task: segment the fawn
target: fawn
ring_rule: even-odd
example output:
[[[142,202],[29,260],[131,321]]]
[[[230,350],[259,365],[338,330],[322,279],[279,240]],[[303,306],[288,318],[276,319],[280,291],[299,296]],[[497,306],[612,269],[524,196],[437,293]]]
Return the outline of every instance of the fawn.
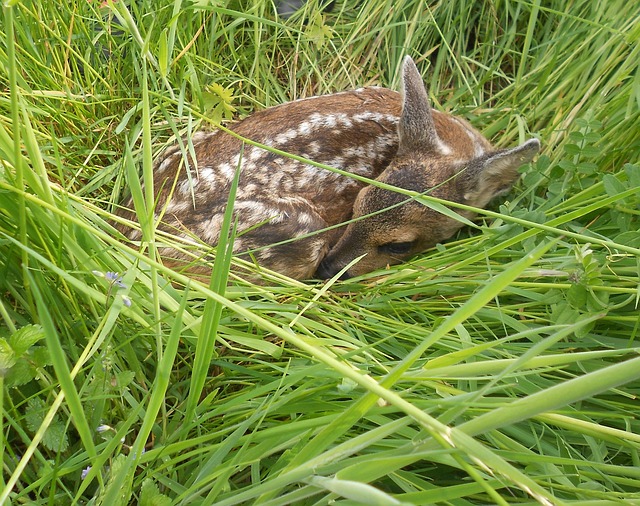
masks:
[[[217,244],[230,186],[238,166],[241,172],[234,207],[237,223],[234,252],[254,259],[261,266],[297,279],[332,277],[359,256],[365,255],[341,275],[345,278],[360,275],[391,264],[397,264],[452,236],[463,224],[397,193],[245,143],[221,130],[197,133],[192,140],[194,158],[177,147],[167,149],[154,170],[154,187],[157,192],[156,219],[160,228],[173,234],[211,245]],[[421,77],[411,57],[405,57],[402,70],[402,95],[386,88],[370,87],[294,101],[260,111],[230,127],[237,134],[260,144],[383,183],[480,208],[496,196],[508,191],[518,177],[518,167],[531,160],[540,148],[539,140],[532,139],[515,148],[497,150],[466,121],[432,109]],[[185,254],[172,250],[165,254],[175,261],[188,261]],[[140,240],[140,230],[119,228],[132,240]],[[133,211],[125,210],[119,214],[133,219]],[[325,229],[353,219],[347,226]],[[133,207],[130,199],[124,208]],[[458,213],[469,218],[471,213]]]

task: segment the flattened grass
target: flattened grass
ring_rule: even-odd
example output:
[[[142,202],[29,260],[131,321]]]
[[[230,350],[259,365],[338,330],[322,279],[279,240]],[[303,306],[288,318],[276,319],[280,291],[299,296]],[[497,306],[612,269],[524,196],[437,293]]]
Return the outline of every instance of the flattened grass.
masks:
[[[640,10],[630,2],[509,3],[338,2],[330,14],[320,14],[314,1],[286,22],[277,18],[270,2],[120,2],[105,4],[74,0],[60,5],[20,2],[3,7],[2,92],[0,99],[0,349],[2,482],[0,504],[97,504],[631,504],[640,503],[638,396],[639,392],[640,209],[639,62]],[[172,239],[156,233],[148,216],[154,199],[139,183],[150,180],[153,160],[165,146],[200,127],[295,98],[373,84],[396,87],[402,56],[411,54],[422,70],[435,106],[465,116],[502,147],[536,135],[545,147],[509,197],[480,215],[479,227],[403,265],[340,283],[301,283],[262,271],[267,285],[252,285],[246,266],[234,259],[230,269],[221,250],[211,284],[190,279],[157,261],[155,247]],[[110,223],[114,208],[128,190],[134,192],[147,244],[139,250],[122,243]]]

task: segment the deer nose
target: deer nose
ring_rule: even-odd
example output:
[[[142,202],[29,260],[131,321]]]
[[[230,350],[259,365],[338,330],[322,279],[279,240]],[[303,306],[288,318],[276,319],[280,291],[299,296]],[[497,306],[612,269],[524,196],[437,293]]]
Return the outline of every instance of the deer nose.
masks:
[[[329,263],[324,259],[319,265],[316,272],[314,277],[322,280],[330,278],[335,274],[330,267]]]
[[[325,259],[320,264],[318,267],[314,277],[318,279],[328,279],[334,276],[334,275],[341,269],[337,268]],[[347,270],[338,278],[341,280],[345,280],[351,277],[350,276]]]

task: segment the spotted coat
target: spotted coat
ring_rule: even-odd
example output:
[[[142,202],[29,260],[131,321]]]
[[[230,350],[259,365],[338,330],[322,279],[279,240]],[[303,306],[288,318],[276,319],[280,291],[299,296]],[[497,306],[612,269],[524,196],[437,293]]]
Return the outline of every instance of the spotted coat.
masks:
[[[298,279],[312,278],[320,266],[323,276],[331,275],[355,257],[347,252],[363,250],[344,243],[345,227],[322,231],[354,217],[354,203],[368,186],[359,180],[270,151],[275,149],[359,176],[380,180],[398,158],[407,158],[402,152],[402,123],[410,125],[412,117],[411,88],[417,78],[427,98],[417,70],[410,59],[405,62],[403,95],[385,88],[371,87],[299,100],[260,111],[233,125],[232,132],[265,147],[249,144],[221,130],[198,132],[191,140],[193,157],[177,146],[167,149],[154,169],[154,188],[157,193],[156,220],[160,229],[185,238],[194,243],[217,245],[231,184],[238,167],[240,176],[234,207],[237,230],[233,251],[265,267]],[[411,181],[394,180],[402,188],[425,190],[424,185],[436,187],[459,172],[468,163],[494,152],[489,142],[464,120],[431,109],[427,102],[428,125],[422,117],[415,120],[420,135],[429,134],[430,157],[441,161],[430,173]],[[141,239],[140,230],[120,225],[121,231],[134,242]],[[164,250],[164,254],[175,261],[187,261],[187,256],[175,250]],[[131,200],[125,202],[121,214],[124,218],[135,219]],[[396,261],[387,254],[384,259],[368,264],[367,271]],[[452,187],[452,191],[439,193],[445,198],[462,200],[461,189]],[[382,229],[377,247],[396,240]],[[372,258],[376,256],[370,247],[364,254]],[[207,247],[197,249],[207,255]],[[504,185],[511,186],[513,175]],[[350,274],[362,273],[356,268]]]

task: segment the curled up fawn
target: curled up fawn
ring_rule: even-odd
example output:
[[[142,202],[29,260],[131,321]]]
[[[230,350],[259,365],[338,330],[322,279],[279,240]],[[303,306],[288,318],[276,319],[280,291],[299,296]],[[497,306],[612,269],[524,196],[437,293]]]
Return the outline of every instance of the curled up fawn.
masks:
[[[359,275],[402,261],[452,236],[463,224],[402,194],[284,156],[258,146],[249,145],[222,130],[197,133],[192,140],[194,157],[183,158],[183,151],[177,147],[167,150],[154,169],[154,188],[157,193],[156,220],[160,229],[196,242],[216,246],[236,167],[241,169],[234,210],[237,225],[233,252],[255,260],[259,265],[297,279],[332,277],[358,257],[363,257],[342,274],[344,278]],[[494,197],[508,191],[518,177],[518,168],[531,160],[540,148],[539,140],[532,139],[515,148],[497,150],[465,120],[432,109],[421,77],[411,57],[405,57],[402,72],[402,94],[385,88],[371,87],[294,101],[260,111],[230,127],[236,134],[266,146],[389,185],[482,209]],[[193,270],[197,262],[174,249],[162,253]],[[130,240],[141,240],[140,230],[119,225]],[[134,220],[134,212],[125,209],[119,214]],[[458,211],[461,216],[471,217],[473,213]],[[132,208],[131,200],[123,207]],[[348,225],[334,227],[348,220]]]

